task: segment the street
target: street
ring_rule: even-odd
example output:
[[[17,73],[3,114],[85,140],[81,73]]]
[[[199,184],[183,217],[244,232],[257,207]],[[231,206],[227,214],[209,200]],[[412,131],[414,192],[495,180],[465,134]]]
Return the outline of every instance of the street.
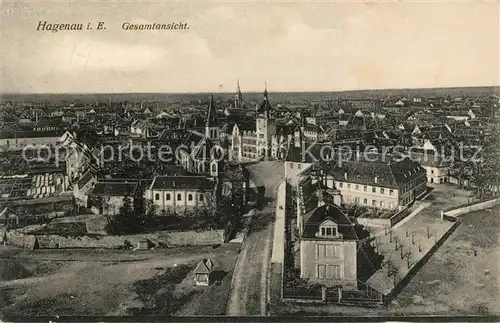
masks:
[[[274,204],[266,206],[262,211],[256,212],[250,228],[249,233],[245,239],[233,275],[233,285],[230,296],[227,309],[227,315],[234,316],[257,315],[265,316],[267,309],[267,274],[269,270],[270,252],[272,245],[272,233],[274,213]]]

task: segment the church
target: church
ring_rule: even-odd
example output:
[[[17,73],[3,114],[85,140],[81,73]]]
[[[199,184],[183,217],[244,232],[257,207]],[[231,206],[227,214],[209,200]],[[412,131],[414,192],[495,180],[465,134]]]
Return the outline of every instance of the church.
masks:
[[[278,125],[277,120],[276,111],[272,106],[269,99],[266,85],[262,101],[256,106],[255,117],[255,124],[236,123],[233,128],[231,135],[230,157],[233,161],[250,160],[262,160],[283,159],[285,153],[288,149],[288,145],[292,142],[292,134]],[[245,107],[238,82],[237,93],[235,97],[235,107]]]
[[[223,159],[226,157],[220,142],[219,129],[217,122],[216,109],[214,99],[212,94],[209,103],[205,128],[205,134],[195,130],[191,130],[186,140],[179,150],[179,161],[181,166],[187,171],[194,174],[205,175],[213,177],[217,177],[221,169]]]

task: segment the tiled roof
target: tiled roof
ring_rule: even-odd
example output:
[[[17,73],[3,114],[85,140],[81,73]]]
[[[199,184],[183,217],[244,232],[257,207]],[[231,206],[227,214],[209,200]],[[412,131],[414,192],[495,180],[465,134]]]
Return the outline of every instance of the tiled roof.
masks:
[[[204,259],[198,263],[194,270],[194,273],[197,274],[207,274],[211,273],[214,267],[214,263],[209,259]]]
[[[241,123],[237,123],[238,129],[241,131],[239,132],[246,131],[256,131],[256,126],[255,122],[243,122]]]
[[[181,190],[185,189],[204,190],[209,190],[214,189],[215,183],[212,179],[202,176],[156,176],[151,185],[151,189],[162,190],[167,190],[174,189]]]
[[[139,183],[135,181],[132,182],[120,181],[115,182],[107,181],[105,182],[97,182],[94,187],[90,194],[94,196],[126,196],[133,197],[138,189]]]
[[[319,230],[320,224],[326,220],[330,220],[336,223],[338,227],[338,231],[342,236],[343,239],[352,240],[356,240],[363,239],[366,234],[362,228],[351,221],[345,213],[338,207],[334,205],[330,205],[326,204],[316,208],[308,213],[304,217],[304,225],[303,238],[326,239],[316,237],[316,234]]]
[[[411,154],[410,152],[412,160],[418,161],[422,166],[437,167],[445,167],[450,165],[450,161],[446,160],[446,158],[438,154],[434,154],[433,151],[426,151],[422,149],[412,149]]]
[[[65,132],[63,131],[31,131],[27,130],[29,131],[10,131],[0,132],[0,139],[5,139],[26,138],[49,138],[60,137]]]
[[[345,182],[358,183],[363,185],[367,185],[394,188],[398,188],[403,186],[418,177],[425,175],[425,171],[418,162],[413,161],[408,158],[394,160],[392,156],[385,156],[385,162],[381,157],[382,155],[371,154],[369,157],[370,161],[363,157],[358,160],[342,161],[342,163],[334,162],[326,163],[325,170],[337,180]]]
[[[84,174],[82,178],[78,180],[78,182],[77,183],[79,188],[81,188],[87,184],[93,177],[93,174],[89,171],[91,170],[87,170]]]

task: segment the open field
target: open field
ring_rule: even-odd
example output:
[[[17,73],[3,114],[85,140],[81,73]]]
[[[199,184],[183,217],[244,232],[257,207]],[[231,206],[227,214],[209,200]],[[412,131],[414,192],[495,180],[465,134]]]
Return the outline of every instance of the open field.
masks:
[[[0,271],[0,313],[7,315],[119,315],[142,314],[207,315],[224,314],[233,270],[237,254],[237,245],[224,245],[215,249],[211,247],[193,247],[177,248],[148,251],[86,250],[47,250],[25,251],[1,246]],[[221,274],[222,283],[208,287],[194,287],[193,267],[204,257],[212,258]]]
[[[462,223],[443,246],[434,254],[426,265],[416,275],[391,306],[391,310],[414,313],[430,313],[477,314],[482,315],[493,314],[500,315],[500,286],[499,282],[500,274],[500,234],[500,206],[496,208],[475,212],[460,216]],[[422,304],[412,304],[412,298],[423,298]]]
[[[342,307],[330,305],[310,305],[282,304],[272,313],[280,315],[295,313],[305,315],[366,315],[496,315],[500,315],[500,295],[499,291],[500,263],[500,206],[460,216],[462,223],[444,244],[436,252],[397,297],[387,308],[374,308]]]

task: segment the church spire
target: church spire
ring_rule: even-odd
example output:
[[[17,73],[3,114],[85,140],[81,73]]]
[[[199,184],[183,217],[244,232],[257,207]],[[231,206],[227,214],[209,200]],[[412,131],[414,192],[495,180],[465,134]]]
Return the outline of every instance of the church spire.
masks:
[[[240,87],[239,79],[237,79],[237,91],[235,95],[234,106],[235,108],[240,109],[244,107],[243,99]]]
[[[267,84],[267,81],[265,81],[265,85],[264,98],[267,102],[268,99]]]
[[[207,116],[206,127],[209,128],[215,127],[217,126],[216,109],[214,101],[213,94],[210,97],[209,105],[208,107]]]

